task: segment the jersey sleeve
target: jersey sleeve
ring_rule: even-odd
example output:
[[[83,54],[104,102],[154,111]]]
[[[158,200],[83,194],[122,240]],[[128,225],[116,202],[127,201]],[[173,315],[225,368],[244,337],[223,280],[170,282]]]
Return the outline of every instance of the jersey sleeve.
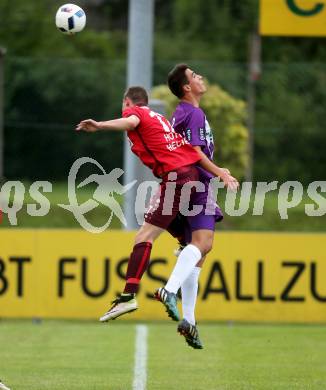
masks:
[[[122,117],[125,118],[129,117],[133,115],[137,116],[140,120],[142,119],[141,114],[135,107],[131,107],[133,108],[128,108],[123,111],[122,113]]]
[[[199,109],[195,109],[197,110],[193,110],[191,114],[189,115],[185,131],[185,137],[191,145],[196,146],[204,146],[206,145],[205,136],[205,118],[204,113]]]

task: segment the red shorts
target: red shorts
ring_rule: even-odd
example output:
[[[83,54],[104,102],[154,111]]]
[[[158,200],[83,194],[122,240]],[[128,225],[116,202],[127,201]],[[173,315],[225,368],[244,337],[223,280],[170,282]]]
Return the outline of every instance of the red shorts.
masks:
[[[167,229],[171,223],[176,217],[178,213],[183,206],[180,201],[182,188],[186,183],[199,180],[198,171],[194,165],[188,165],[190,166],[185,166],[168,173],[163,177],[159,188],[153,197],[151,198],[149,207],[144,218],[145,222],[154,225],[163,229]],[[189,205],[191,207],[191,199]],[[172,179],[170,177],[174,175]],[[176,179],[174,178],[176,173]]]

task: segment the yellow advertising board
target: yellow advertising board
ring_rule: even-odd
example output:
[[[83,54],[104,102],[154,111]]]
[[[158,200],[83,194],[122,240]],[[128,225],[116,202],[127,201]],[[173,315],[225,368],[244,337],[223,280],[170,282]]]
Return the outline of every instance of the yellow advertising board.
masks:
[[[326,36],[326,0],[260,0],[260,35],[281,36]]]
[[[216,234],[214,248],[206,260],[200,278],[200,286],[197,307],[197,316],[199,320],[261,321],[326,323],[326,234],[289,234],[224,232]],[[0,229],[0,317],[39,318],[85,318],[96,319],[107,309],[111,300],[123,289],[127,262],[133,244],[134,232],[111,231],[97,235],[78,230],[32,230]],[[140,309],[120,320],[131,319],[146,320],[167,319],[162,305],[152,298],[154,290],[162,285],[168,277],[175,263],[173,252],[176,242],[165,233],[154,245],[149,269],[143,279],[138,298]]]

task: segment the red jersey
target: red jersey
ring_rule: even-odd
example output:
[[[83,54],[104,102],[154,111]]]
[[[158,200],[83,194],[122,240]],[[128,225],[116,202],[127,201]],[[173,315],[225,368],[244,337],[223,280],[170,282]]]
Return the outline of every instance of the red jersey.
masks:
[[[161,176],[168,172],[181,167],[197,163],[201,158],[197,152],[181,134],[175,132],[168,120],[163,116],[151,110],[146,106],[134,106],[123,111],[123,117],[127,117],[134,115],[138,117],[140,121],[139,125],[133,130],[128,131],[128,136],[132,144],[131,149],[133,153],[137,155],[144,164],[152,170],[155,176]]]

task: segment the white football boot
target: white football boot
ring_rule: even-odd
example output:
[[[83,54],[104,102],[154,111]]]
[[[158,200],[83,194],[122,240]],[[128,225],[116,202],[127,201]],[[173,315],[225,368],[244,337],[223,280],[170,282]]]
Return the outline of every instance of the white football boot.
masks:
[[[117,299],[112,302],[113,305],[111,307],[99,320],[101,322],[106,322],[110,320],[113,320],[120,316],[134,311],[137,310],[138,306],[135,296],[135,294],[121,294]]]

